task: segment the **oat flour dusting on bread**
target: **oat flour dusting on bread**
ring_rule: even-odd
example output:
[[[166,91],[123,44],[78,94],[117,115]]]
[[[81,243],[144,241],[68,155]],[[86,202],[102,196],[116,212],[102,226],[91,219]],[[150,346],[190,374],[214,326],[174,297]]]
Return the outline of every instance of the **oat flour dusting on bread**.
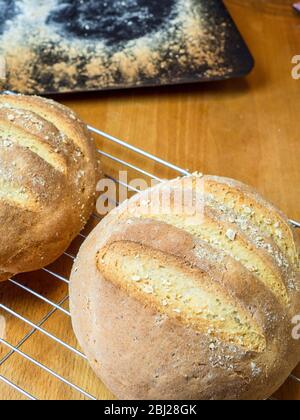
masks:
[[[37,270],[51,263],[63,253],[85,225],[94,208],[96,183],[96,166],[95,147],[85,124],[69,109],[53,101],[38,97],[15,95],[17,96],[0,95],[0,235],[1,239],[0,250],[0,280],[6,280],[14,274]]]
[[[233,180],[196,174],[188,178],[193,182],[193,202],[199,200],[203,207],[202,214],[193,214],[186,205],[185,212],[177,212],[175,205],[175,195],[182,189],[186,178],[164,183],[152,190],[152,201],[146,201],[149,191],[136,195],[105,218],[92,233],[81,248],[71,276],[71,310],[75,332],[95,372],[117,397],[128,399],[267,399],[278,389],[299,362],[300,343],[292,337],[292,318],[300,312],[299,244],[294,231],[285,216],[250,187]],[[160,193],[171,186],[171,206],[168,211],[153,211],[153,204],[159,201]]]

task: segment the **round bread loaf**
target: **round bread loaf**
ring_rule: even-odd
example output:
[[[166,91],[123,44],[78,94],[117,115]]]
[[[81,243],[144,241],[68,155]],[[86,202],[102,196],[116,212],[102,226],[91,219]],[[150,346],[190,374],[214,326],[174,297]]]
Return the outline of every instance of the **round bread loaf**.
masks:
[[[299,243],[286,217],[249,187],[233,180],[196,175],[165,183],[138,195],[123,204],[104,219],[83,244],[73,269],[70,286],[71,310],[74,329],[80,343],[96,373],[116,396],[123,399],[267,399],[277,390],[300,361],[300,343],[293,335],[293,318],[300,313]],[[187,193],[188,199],[184,206],[180,207],[180,192]]]
[[[93,209],[95,201],[96,167],[95,147],[86,127],[71,110],[50,100],[37,97],[0,95],[0,235],[1,239],[0,250],[0,282],[15,274],[39,269],[51,263],[61,255],[85,225]]]

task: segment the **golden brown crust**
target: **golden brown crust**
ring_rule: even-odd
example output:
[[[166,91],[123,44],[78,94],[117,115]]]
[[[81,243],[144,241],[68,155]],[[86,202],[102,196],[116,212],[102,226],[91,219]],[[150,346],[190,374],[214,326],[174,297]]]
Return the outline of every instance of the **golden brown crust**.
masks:
[[[93,209],[95,200],[96,168],[95,147],[84,125],[72,111],[52,101],[37,97],[0,95],[0,237],[5,238],[0,247],[0,269],[2,273],[0,279],[4,280],[14,274],[35,270],[49,264],[59,257],[84,226]]]
[[[152,214],[142,215],[141,206],[148,194],[142,194],[135,197],[112,212],[92,233],[82,247],[73,269],[70,287],[70,303],[74,329],[80,343],[96,373],[118,398],[129,399],[264,399],[273,394],[299,362],[300,343],[292,338],[292,318],[300,312],[300,279],[299,270],[280,249],[272,235],[258,225],[254,214],[250,220],[244,218],[248,228],[244,231],[228,209],[221,214],[204,192],[205,211],[222,225],[228,223],[235,232],[230,241],[237,241],[237,235],[242,235],[252,247],[248,258],[255,256],[254,262],[271,268],[285,287],[288,303],[282,300],[274,291],[274,285],[265,272],[251,271],[243,259],[227,249],[227,242],[221,242],[224,249],[215,241],[209,242],[197,224],[192,232],[189,219],[185,218],[183,225],[177,224],[171,216]],[[209,320],[205,307],[198,317],[187,318],[188,311],[196,303],[180,305],[180,311],[171,312],[175,298],[173,294],[165,307],[161,302],[163,286],[158,286],[157,275],[161,274],[161,282],[168,275],[173,287],[177,286],[183,271],[187,285],[194,281],[197,292],[214,292],[223,305],[213,307],[217,318]],[[255,210],[264,212],[264,218],[273,217],[288,230],[283,236],[292,251],[298,258],[299,248],[293,238],[292,228],[286,223],[286,219],[269,204],[261,206],[263,200],[255,193],[258,204]],[[238,319],[247,320],[251,328],[246,330],[247,340],[239,340],[239,334],[245,330],[233,325],[230,316],[222,321],[217,312],[229,308],[228,303],[235,307]],[[267,248],[260,248],[255,241],[256,229],[262,229],[260,242],[267,244]],[[250,190],[237,182],[237,197],[243,192],[246,200]],[[253,348],[257,336],[253,331],[265,339],[265,346]],[[223,179],[218,180],[225,185],[230,182],[230,189],[234,188],[235,182]],[[141,286],[151,284],[151,292],[143,293]],[[174,189],[181,185],[182,179],[173,182]],[[211,181],[212,177],[203,177],[204,184]],[[208,221],[203,217],[202,224],[207,227]],[[238,335],[232,337],[229,331],[236,331]],[[277,252],[275,258],[267,249]],[[194,280],[195,272],[198,280]]]

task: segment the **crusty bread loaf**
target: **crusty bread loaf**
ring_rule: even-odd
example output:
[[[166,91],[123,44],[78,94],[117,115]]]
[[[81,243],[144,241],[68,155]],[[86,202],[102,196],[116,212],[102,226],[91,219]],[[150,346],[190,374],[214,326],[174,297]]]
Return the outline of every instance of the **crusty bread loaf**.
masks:
[[[71,310],[75,333],[95,372],[118,398],[127,399],[266,399],[277,390],[300,360],[300,342],[292,338],[292,318],[300,312],[299,246],[294,232],[284,215],[247,186],[232,180],[195,174],[191,177],[193,201],[179,213],[175,207],[175,194],[184,187],[185,178],[165,183],[153,189],[149,201],[149,191],[137,195],[107,216],[92,233],[82,247],[73,269],[70,286]],[[153,200],[161,201],[162,191],[171,188],[170,211],[154,210]],[[202,212],[192,210],[198,200]]]
[[[37,97],[0,95],[0,235],[1,239],[0,250],[0,281],[5,280],[14,274],[38,269],[52,262],[61,255],[84,226],[92,211],[95,202],[96,166],[95,147],[86,127],[71,110],[50,100]]]

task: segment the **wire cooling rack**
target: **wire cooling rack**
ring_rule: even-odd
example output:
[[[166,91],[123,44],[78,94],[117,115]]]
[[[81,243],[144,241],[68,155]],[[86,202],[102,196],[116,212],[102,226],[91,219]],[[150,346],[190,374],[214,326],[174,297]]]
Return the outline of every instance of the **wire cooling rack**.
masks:
[[[31,400],[50,399],[81,399],[94,400],[112,397],[95,377],[88,365],[85,355],[79,349],[71,327],[68,305],[68,294],[69,272],[79,247],[91,229],[99,222],[100,217],[94,213],[86,230],[82,232],[68,251],[61,257],[64,261],[53,265],[38,272],[11,279],[0,287],[6,290],[0,292],[0,399],[27,399]],[[189,175],[188,171],[170,163],[103,132],[89,125],[89,130],[104,142],[108,142],[114,147],[122,147],[123,151],[133,153],[136,158],[143,159],[143,167],[147,167],[146,161],[152,165],[156,171],[166,170],[174,175]],[[103,159],[107,159],[124,169],[132,171],[142,176],[160,181],[158,176],[114,155],[104,151],[103,147],[97,150]],[[300,378],[292,374],[289,379],[300,384]],[[122,183],[133,193],[139,192],[127,184]],[[291,224],[300,229],[300,223],[290,220]],[[108,176],[117,183],[121,182],[112,176]],[[67,267],[64,273],[61,269],[62,265]],[[118,153],[120,157],[124,153]]]

